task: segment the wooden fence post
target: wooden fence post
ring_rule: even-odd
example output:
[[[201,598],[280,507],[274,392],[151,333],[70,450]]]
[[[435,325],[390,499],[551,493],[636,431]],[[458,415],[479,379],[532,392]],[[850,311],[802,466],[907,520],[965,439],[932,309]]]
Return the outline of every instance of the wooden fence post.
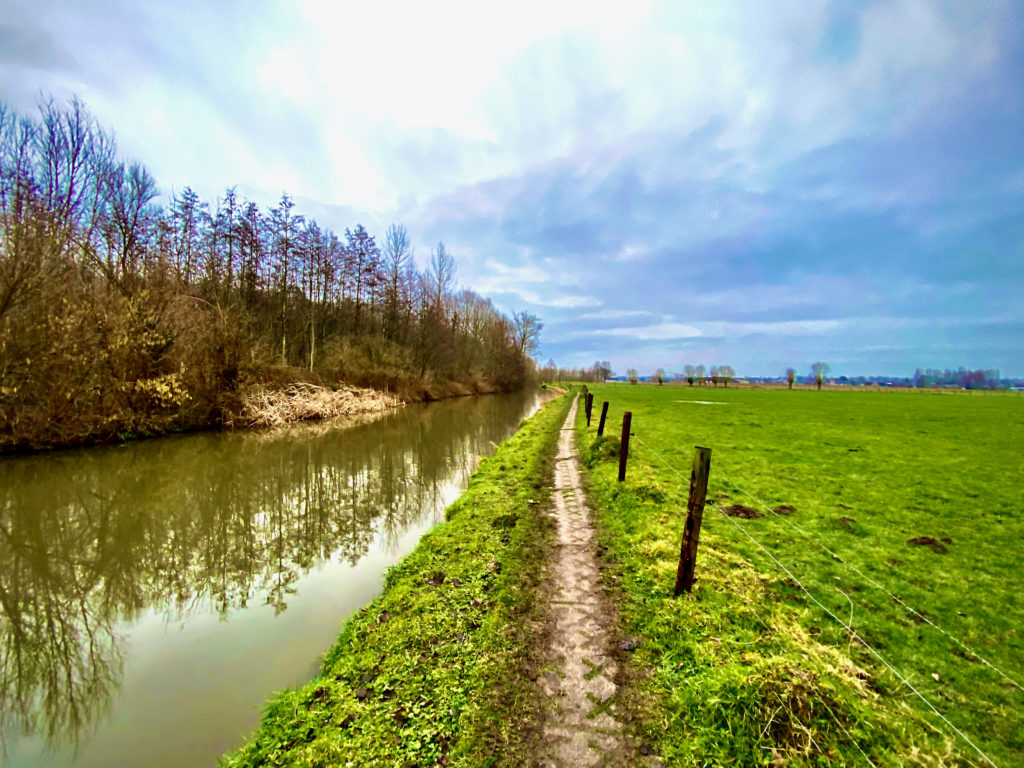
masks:
[[[622,429],[620,446],[618,481],[623,482],[625,478],[631,425],[631,411],[626,411],[623,415]]]
[[[711,449],[697,446],[695,450],[691,473],[686,522],[682,539],[680,555],[674,592],[674,596],[678,596],[683,592],[691,593],[694,578],[695,564],[710,467]]]
[[[586,419],[588,428],[591,424],[591,420],[593,400],[594,397],[592,393],[588,393],[586,396],[585,405]]]
[[[609,406],[609,401],[603,401],[602,409],[597,432],[598,437],[603,435],[603,433],[605,424]]]

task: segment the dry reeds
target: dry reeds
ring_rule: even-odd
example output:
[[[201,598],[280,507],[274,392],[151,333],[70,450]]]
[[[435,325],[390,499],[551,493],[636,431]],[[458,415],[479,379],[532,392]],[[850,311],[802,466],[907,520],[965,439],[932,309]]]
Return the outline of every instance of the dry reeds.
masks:
[[[298,421],[324,419],[380,411],[403,405],[402,401],[395,396],[370,389],[348,387],[337,390],[308,383],[295,383],[283,389],[256,388],[243,397],[242,416],[245,425],[253,427],[277,426]]]

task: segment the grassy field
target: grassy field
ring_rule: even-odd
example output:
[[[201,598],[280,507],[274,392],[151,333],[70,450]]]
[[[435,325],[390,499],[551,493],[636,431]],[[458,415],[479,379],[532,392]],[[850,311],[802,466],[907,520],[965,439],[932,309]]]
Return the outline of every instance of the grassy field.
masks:
[[[1024,518],[1020,496],[1024,453],[1024,398],[1008,394],[756,390],[615,384],[589,387],[596,394],[593,426],[578,422],[606,558],[622,604],[622,630],[643,640],[634,657],[644,671],[627,689],[647,714],[649,735],[671,765],[1024,765],[1024,575],[1021,568]],[[671,599],[694,445],[712,447],[710,482],[693,596]],[[616,483],[618,435],[624,410],[634,413],[628,480]],[[602,400],[611,401],[606,440],[594,440]],[[856,638],[839,625],[852,625]]]
[[[325,655],[320,676],[299,689],[279,692],[269,704],[262,725],[246,746],[222,759],[221,766],[464,766],[529,764],[530,728],[536,728],[539,696],[529,674],[545,608],[536,602],[539,573],[536,564],[546,559],[554,529],[547,515],[556,442],[571,401],[563,397],[548,404],[480,466],[462,497],[448,509],[448,518],[423,537],[415,550],[388,573],[384,593],[347,622],[335,645]]]

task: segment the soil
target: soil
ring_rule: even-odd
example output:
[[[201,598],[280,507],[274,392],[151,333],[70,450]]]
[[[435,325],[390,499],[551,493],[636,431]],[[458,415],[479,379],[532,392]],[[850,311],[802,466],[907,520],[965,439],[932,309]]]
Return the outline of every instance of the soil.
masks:
[[[776,507],[773,511],[777,514],[788,515],[793,513],[797,510],[791,505],[785,504]]]
[[[573,445],[573,433],[578,401],[574,402],[561,431],[555,467],[554,516],[557,527],[557,540],[545,585],[549,610],[548,620],[550,628],[543,673],[537,677],[546,704],[538,764],[545,766],[634,766],[655,759],[644,757],[625,732],[618,683],[621,673],[616,656],[617,647],[610,627],[615,625],[615,612],[605,593],[595,554],[595,536],[579,475],[577,455]]]
[[[761,512],[741,504],[733,504],[722,509],[725,514],[731,517],[737,518],[748,519],[760,518],[764,516]]]
[[[940,541],[928,536],[920,536],[908,540],[908,544],[927,546],[931,547],[935,552],[944,553],[948,551],[946,545]]]

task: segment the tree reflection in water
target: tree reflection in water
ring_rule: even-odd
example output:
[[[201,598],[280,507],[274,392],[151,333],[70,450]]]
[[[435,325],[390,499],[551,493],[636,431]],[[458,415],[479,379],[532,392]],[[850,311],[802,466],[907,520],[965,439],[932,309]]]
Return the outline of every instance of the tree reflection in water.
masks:
[[[478,459],[511,431],[533,403],[522,396],[500,396],[409,407],[364,423],[304,425],[267,433],[187,436],[125,446],[0,460],[0,735],[37,734],[49,744],[76,741],[109,711],[124,669],[121,633],[147,609],[162,612],[168,622],[211,611],[224,620],[254,602],[273,606],[275,615],[285,610],[301,575],[331,557],[355,564],[378,539],[391,550],[407,526],[439,513],[445,484],[464,483]]]

